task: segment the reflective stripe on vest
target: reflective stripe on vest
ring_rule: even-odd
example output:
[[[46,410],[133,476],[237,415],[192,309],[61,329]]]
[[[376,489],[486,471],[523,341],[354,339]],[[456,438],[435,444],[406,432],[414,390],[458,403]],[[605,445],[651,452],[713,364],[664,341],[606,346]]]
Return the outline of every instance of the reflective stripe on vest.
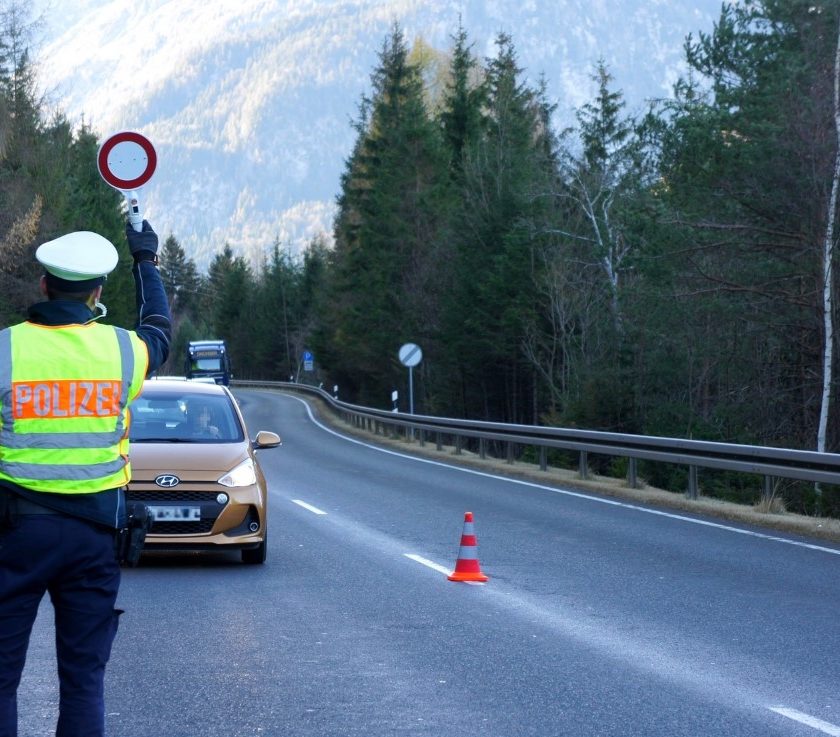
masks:
[[[145,367],[137,361],[146,347],[127,331],[116,327],[95,325],[66,328],[35,327],[25,324],[0,331],[0,451],[0,476],[26,485],[27,480],[39,482],[33,485],[41,490],[74,493],[101,490],[127,482],[126,406],[139,391]],[[13,352],[19,356],[26,342],[14,349],[12,340],[27,340],[23,337],[32,329],[55,330],[48,338],[53,341],[61,331],[75,331],[75,347],[88,341],[102,341],[98,354],[104,367],[97,366],[100,377],[89,379],[76,378],[48,379],[17,375],[13,366]],[[115,338],[119,356],[119,369],[116,365],[113,349],[107,347],[107,340]],[[45,432],[31,432],[34,427],[50,428]],[[25,360],[29,372],[35,372],[32,362]],[[60,363],[61,357],[52,356],[53,363]],[[65,432],[52,431],[60,426]],[[119,370],[119,376],[109,375]],[[134,374],[142,368],[140,376]]]

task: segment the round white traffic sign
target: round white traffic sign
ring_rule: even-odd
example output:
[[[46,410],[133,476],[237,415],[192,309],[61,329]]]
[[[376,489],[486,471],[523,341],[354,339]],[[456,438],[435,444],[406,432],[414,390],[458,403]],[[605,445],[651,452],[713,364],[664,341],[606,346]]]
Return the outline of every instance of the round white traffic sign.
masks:
[[[101,177],[113,188],[123,191],[135,190],[147,183],[154,173],[157,163],[156,151],[150,141],[139,133],[128,131],[123,131],[108,138],[100,147],[97,157],[97,164]]]
[[[416,344],[408,343],[402,346],[399,351],[399,360],[404,366],[413,367],[419,364],[422,359],[422,350]]]

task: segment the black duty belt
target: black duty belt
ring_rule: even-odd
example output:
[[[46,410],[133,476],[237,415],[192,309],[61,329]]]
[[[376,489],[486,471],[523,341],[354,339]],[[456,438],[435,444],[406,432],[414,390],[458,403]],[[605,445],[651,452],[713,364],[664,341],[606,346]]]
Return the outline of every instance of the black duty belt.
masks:
[[[16,510],[18,514],[25,515],[59,515],[61,512],[41,505],[21,496],[17,496],[15,500]]]

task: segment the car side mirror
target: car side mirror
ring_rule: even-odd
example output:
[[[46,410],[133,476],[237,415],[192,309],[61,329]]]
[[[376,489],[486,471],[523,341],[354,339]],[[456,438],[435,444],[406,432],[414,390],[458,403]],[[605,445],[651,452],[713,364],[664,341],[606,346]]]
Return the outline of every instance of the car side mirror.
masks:
[[[282,445],[282,440],[280,436],[274,432],[262,430],[257,433],[253,443],[254,447],[258,449],[263,448],[272,448]]]

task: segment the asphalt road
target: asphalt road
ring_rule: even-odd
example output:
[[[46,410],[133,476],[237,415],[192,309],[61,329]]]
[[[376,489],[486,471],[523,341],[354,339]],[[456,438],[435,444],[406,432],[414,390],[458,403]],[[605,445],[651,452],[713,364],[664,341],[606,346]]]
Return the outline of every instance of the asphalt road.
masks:
[[[483,474],[372,447],[318,424],[300,398],[267,392],[237,391],[253,437],[260,428],[280,432],[285,445],[260,455],[271,488],[268,563],[244,567],[236,554],[149,560],[125,572],[118,605],[125,610],[107,676],[107,724],[114,737],[386,737],[402,735],[441,737],[595,736],[694,737],[840,736],[840,592],[840,547]],[[21,737],[52,735],[57,697],[49,602],[44,603],[36,627],[20,693]],[[465,511],[474,513],[481,569],[491,578],[487,584],[451,583],[445,575],[455,567]]]

